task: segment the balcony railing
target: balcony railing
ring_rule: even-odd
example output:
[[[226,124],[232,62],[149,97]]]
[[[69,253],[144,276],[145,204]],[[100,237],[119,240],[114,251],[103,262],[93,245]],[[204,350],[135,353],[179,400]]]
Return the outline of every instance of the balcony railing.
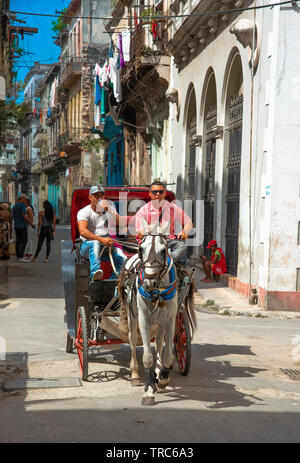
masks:
[[[28,159],[24,159],[17,162],[16,165],[17,170],[21,172],[25,172],[30,171],[31,165],[31,161]]]
[[[16,163],[15,159],[6,158],[2,157],[0,157],[0,166],[3,167],[7,167],[14,166]]]
[[[130,49],[130,58],[133,59],[136,57],[153,53],[162,54],[166,54],[167,52],[166,46],[167,42],[167,30],[163,19],[158,19],[157,25],[157,29],[156,34],[151,32],[152,28],[151,24],[148,22],[144,23],[140,23],[133,34],[131,38]]]
[[[39,129],[36,133],[33,138],[33,147],[36,148],[41,148],[42,146],[47,144],[48,138],[48,137],[47,133],[45,129]]]
[[[61,85],[65,86],[72,81],[74,77],[79,75],[81,74],[82,64],[82,58],[80,57],[72,57],[68,62],[62,69],[60,79]]]
[[[65,132],[58,136],[58,149],[60,150],[70,144],[80,143],[80,138],[81,130],[77,128],[76,129],[72,128],[74,129],[69,129]]]

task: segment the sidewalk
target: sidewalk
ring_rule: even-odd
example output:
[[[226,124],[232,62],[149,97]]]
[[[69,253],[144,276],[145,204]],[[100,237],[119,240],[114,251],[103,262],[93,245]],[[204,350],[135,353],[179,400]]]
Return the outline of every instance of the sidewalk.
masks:
[[[204,273],[198,267],[196,270],[194,281],[197,291],[195,294],[195,303],[196,307],[199,312],[216,313],[216,314],[232,316],[242,316],[242,315],[251,317],[296,319],[300,319],[300,312],[280,311],[268,311],[263,308],[256,305],[249,304],[248,299],[225,285],[224,283],[220,282],[204,283],[201,279],[205,277]]]

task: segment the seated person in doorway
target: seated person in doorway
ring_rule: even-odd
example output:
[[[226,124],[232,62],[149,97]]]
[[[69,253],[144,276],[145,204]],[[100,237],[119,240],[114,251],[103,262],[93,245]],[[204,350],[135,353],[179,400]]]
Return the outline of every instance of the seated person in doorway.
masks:
[[[211,250],[211,261],[205,256],[200,256],[203,265],[203,269],[205,273],[206,277],[202,280],[206,283],[212,282],[213,276],[216,281],[219,281],[220,275],[227,272],[226,261],[224,253],[222,249],[217,246],[217,240],[210,240],[206,249]]]
[[[105,261],[109,261],[108,250],[105,250],[100,259],[100,255],[103,247],[111,248],[113,260],[115,265],[116,271],[120,274],[127,258],[121,249],[114,246],[114,242],[109,233],[110,228],[120,223],[121,218],[117,213],[113,206],[108,204],[105,198],[105,191],[103,187],[99,186],[92,186],[89,193],[90,204],[79,211],[77,215],[78,226],[81,240],[80,248],[80,252],[82,256],[89,259],[90,265],[91,281],[101,280],[103,277],[103,272],[100,268],[101,260]],[[118,278],[113,271],[110,279]]]
[[[193,229],[193,223],[189,216],[177,205],[165,200],[166,194],[166,189],[164,184],[159,181],[155,181],[150,186],[149,194],[151,201],[139,209],[136,215],[136,223],[137,239],[139,243],[147,233],[153,234],[161,232],[162,234],[167,235],[168,246],[170,255],[174,262],[183,262],[186,251],[186,246],[184,242],[188,237],[188,233]],[[177,235],[175,231],[175,224],[179,224],[181,230]]]

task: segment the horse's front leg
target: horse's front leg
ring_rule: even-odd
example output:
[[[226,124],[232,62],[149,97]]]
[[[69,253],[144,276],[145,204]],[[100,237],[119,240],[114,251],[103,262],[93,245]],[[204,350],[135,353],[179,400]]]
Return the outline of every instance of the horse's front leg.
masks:
[[[177,308],[177,302],[173,301],[168,303],[173,305],[171,307],[167,307],[170,313],[172,309],[173,315],[169,319],[166,324],[165,331],[165,341],[163,359],[163,365],[159,375],[158,387],[161,389],[165,388],[170,382],[170,368],[172,364],[173,360],[173,345],[175,329],[175,325]]]
[[[143,344],[143,363],[145,371],[145,391],[142,398],[142,405],[153,405],[155,401],[154,399],[154,395],[157,390],[156,381],[156,376],[153,370],[153,356],[151,348],[150,336],[151,322],[151,316],[144,300],[139,304],[143,304],[143,310],[139,310],[139,326],[142,338]]]
[[[141,381],[138,370],[138,363],[136,353],[136,348],[138,335],[137,330],[137,315],[136,313],[134,318],[131,314],[130,314],[128,318],[129,332],[129,341],[131,350],[130,371],[130,377],[131,385],[134,386],[139,386],[141,385]]]

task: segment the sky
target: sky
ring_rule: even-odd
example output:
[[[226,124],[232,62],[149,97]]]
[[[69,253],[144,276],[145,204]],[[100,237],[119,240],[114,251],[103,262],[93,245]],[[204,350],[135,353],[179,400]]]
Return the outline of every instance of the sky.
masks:
[[[25,35],[23,41],[19,33],[19,47],[25,50],[26,54],[15,61],[14,71],[18,71],[17,80],[19,81],[23,80],[33,65],[34,61],[38,61],[49,64],[58,61],[59,53],[60,49],[54,42],[53,38],[56,34],[51,30],[52,22],[57,18],[17,14],[17,18],[26,21],[26,24],[18,23],[12,23],[15,25],[21,25],[28,27],[39,28],[39,33],[31,35]],[[65,7],[69,6],[70,0],[10,0],[10,10],[23,12],[34,13],[55,14],[55,10],[61,11]]]

